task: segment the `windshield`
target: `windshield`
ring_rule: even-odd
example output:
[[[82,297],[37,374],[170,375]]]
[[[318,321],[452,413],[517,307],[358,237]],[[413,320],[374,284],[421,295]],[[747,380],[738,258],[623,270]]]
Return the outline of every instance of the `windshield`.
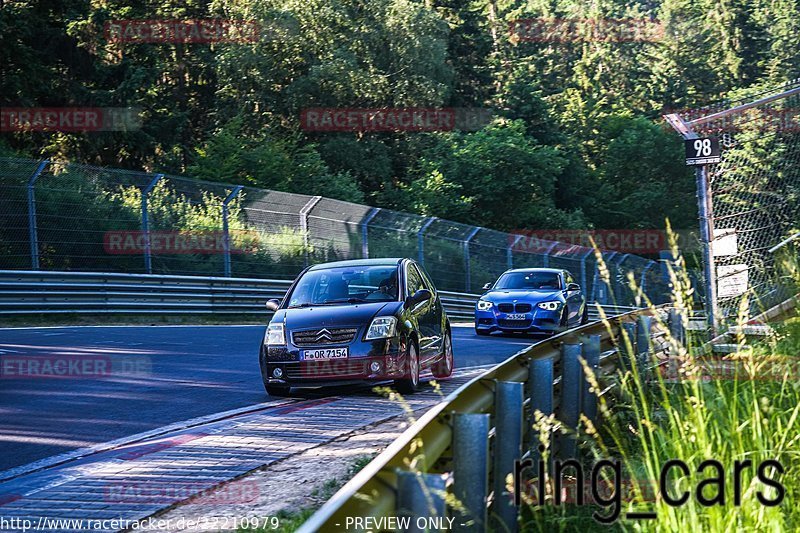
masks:
[[[299,281],[290,296],[288,307],[306,307],[314,305],[335,305],[385,301],[396,301],[398,297],[397,270],[396,266],[383,266],[342,267],[308,271]]]
[[[513,289],[530,290],[534,289],[557,290],[561,288],[560,278],[558,273],[552,272],[513,272],[502,275],[494,287],[495,290],[500,289]]]

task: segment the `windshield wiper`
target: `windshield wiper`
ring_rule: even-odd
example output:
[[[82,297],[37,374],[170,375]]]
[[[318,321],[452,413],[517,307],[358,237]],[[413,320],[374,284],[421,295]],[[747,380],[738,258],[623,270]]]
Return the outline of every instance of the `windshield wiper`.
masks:
[[[360,298],[347,298],[343,299],[339,299],[325,300],[323,304],[328,305],[339,303],[353,303],[351,304],[367,302],[367,300]]]

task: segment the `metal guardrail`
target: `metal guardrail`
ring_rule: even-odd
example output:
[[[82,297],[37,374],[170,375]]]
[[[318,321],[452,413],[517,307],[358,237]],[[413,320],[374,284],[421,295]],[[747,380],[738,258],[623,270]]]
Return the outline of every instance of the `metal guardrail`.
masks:
[[[291,282],[286,280],[216,277],[78,272],[0,270],[0,315],[59,314],[152,314],[156,315],[179,314],[249,314],[268,315],[263,303],[270,298],[282,298]],[[478,295],[456,292],[440,291],[440,296],[448,316],[458,319],[472,319]],[[632,308],[604,307],[610,315]]]
[[[558,420],[569,428],[576,429],[581,413],[595,422],[597,415],[597,395],[590,393],[579,360],[581,356],[594,371],[606,393],[610,387],[605,378],[624,360],[636,357],[638,368],[645,368],[647,358],[668,352],[667,330],[659,327],[650,310],[640,310],[609,319],[608,323],[595,322],[532,345],[459,388],[425,414],[339,491],[300,528],[300,533],[348,529],[359,531],[353,518],[410,517],[412,526],[419,517],[453,517],[453,532],[517,531],[517,509],[506,487],[507,476],[514,473],[515,461],[530,458],[536,466],[541,458],[538,435],[532,431],[532,414],[537,410],[545,415],[556,414]],[[555,431],[552,450],[560,459],[575,457],[578,450],[573,436]],[[672,309],[668,321],[673,338],[683,341],[685,337],[684,320]],[[451,494],[464,510],[448,507],[446,492]]]

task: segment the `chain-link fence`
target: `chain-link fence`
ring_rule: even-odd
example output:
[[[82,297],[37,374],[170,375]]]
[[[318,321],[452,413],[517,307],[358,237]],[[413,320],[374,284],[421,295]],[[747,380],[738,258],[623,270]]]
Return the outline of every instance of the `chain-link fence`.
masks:
[[[706,291],[707,309],[715,310],[718,321],[730,321],[737,317],[744,297],[748,298],[749,308],[743,308],[750,316],[787,298],[792,288],[783,274],[782,262],[797,257],[797,235],[800,227],[800,79],[788,84],[750,95],[744,99],[730,101],[694,112],[668,116],[673,126],[687,139],[714,138],[719,140],[721,161],[698,170],[701,204],[705,200],[706,213],[701,205],[701,226],[706,225],[705,232],[708,242],[706,260],[712,267],[706,270]]]
[[[608,284],[601,277],[593,249],[580,246],[537,241],[535,249],[520,245],[521,236],[454,222],[314,196],[286,193],[158,174],[93,167],[85,165],[2,158],[0,162],[0,269],[92,271],[292,279],[306,265],[326,261],[367,257],[413,257],[425,265],[440,289],[474,293],[511,267],[551,267],[568,269],[593,301],[631,306],[638,303],[628,284],[631,274],[654,302],[664,301],[667,293],[666,276],[659,262],[629,254],[603,252],[611,276]]]

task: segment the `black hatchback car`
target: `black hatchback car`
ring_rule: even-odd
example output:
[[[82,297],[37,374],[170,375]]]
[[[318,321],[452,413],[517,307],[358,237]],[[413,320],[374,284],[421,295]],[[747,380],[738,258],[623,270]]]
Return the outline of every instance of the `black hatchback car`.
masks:
[[[429,369],[435,378],[449,377],[454,367],[450,324],[436,290],[428,275],[420,265],[409,259],[366,259],[319,264],[305,269],[291,285],[282,301],[270,300],[266,306],[276,312],[268,326],[260,351],[260,365],[265,389],[269,395],[288,394],[290,387],[312,387],[393,380],[401,392],[410,393],[418,388],[421,370]]]

